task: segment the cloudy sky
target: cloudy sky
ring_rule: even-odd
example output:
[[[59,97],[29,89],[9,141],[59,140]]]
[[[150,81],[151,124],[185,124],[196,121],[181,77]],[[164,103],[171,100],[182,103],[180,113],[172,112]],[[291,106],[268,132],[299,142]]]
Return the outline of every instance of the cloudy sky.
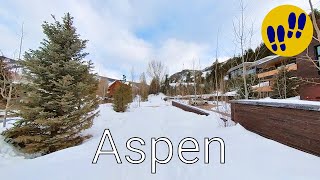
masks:
[[[66,12],[70,12],[75,18],[75,24],[81,37],[89,40],[87,51],[91,55],[87,57],[95,63],[95,72],[109,77],[120,78],[124,74],[129,75],[133,66],[136,76],[146,70],[148,61],[154,59],[162,61],[168,66],[169,75],[182,69],[192,68],[193,61],[199,69],[212,64],[217,52],[220,61],[239,53],[239,48],[235,40],[233,26],[240,14],[239,0],[119,0],[0,0],[0,49],[4,55],[16,59],[18,55],[20,30],[23,22],[24,32],[23,50],[34,49],[38,48],[44,36],[40,25],[45,21],[52,22],[51,13],[58,18],[62,17]],[[246,7],[245,14],[248,27],[254,26],[253,36],[251,46],[255,46],[261,42],[260,28],[264,16],[274,7],[284,4],[293,4],[309,11],[307,0],[244,0]],[[320,0],[313,0],[316,7],[320,5]]]

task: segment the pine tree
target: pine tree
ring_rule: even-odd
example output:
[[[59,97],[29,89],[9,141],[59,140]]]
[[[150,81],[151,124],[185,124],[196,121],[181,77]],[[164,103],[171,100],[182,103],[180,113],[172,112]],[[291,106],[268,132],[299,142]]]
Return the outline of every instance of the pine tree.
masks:
[[[117,112],[125,112],[127,110],[129,103],[133,102],[132,101],[132,88],[130,86],[123,83],[121,83],[120,86],[117,87],[113,96],[113,109]]]
[[[150,94],[158,94],[160,91],[159,86],[159,82],[157,78],[153,78],[150,84],[149,93]]]
[[[167,73],[165,76],[165,79],[161,85],[161,91],[162,93],[167,95],[169,90],[169,85],[170,87],[169,82],[169,76]]]
[[[29,83],[24,86],[24,90],[26,93],[20,112],[21,120],[12,128],[3,133],[7,141],[20,148],[27,153],[35,153],[48,154],[66,148],[81,144],[88,136],[81,135],[82,131],[92,126],[94,117],[98,114],[97,110],[98,106],[98,100],[95,94],[99,82],[91,72],[93,63],[83,60],[88,54],[82,51],[86,48],[87,40],[81,40],[73,24],[73,18],[68,12],[63,18],[62,22],[57,21],[53,15],[54,23],[50,23],[46,22],[42,25],[43,31],[46,36],[38,50],[31,50],[25,54],[25,60],[21,62],[24,69],[24,75]]]

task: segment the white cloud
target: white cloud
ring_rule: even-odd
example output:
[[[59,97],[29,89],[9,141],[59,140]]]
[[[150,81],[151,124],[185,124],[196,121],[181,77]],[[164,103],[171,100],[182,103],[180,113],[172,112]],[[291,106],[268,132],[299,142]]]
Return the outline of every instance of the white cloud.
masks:
[[[157,57],[162,61],[168,66],[169,66],[169,70],[170,74],[174,73],[182,69],[183,68],[188,69],[192,69],[193,67],[193,62],[194,64],[194,68],[198,69],[201,68],[199,64],[199,60],[206,58],[206,55],[209,48],[209,46],[200,44],[198,44],[191,42],[187,42],[179,40],[173,38],[171,39],[167,39],[161,46],[157,51]]]
[[[219,56],[224,60],[228,57],[237,54],[237,50],[232,42],[233,38],[232,21],[234,17],[239,15],[238,6],[239,0],[217,1],[206,0],[199,2],[186,2],[182,0],[172,1],[167,0],[157,1],[134,1],[122,0],[108,1],[70,0],[66,1],[60,0],[53,1],[45,0],[35,0],[25,1],[13,0],[2,3],[0,7],[0,48],[7,56],[12,56],[18,50],[20,25],[24,22],[25,28],[24,50],[37,48],[44,36],[42,32],[41,25],[45,20],[51,22],[50,14],[55,14],[58,20],[66,12],[70,12],[75,18],[75,24],[82,38],[89,39],[88,47],[89,57],[95,63],[96,71],[104,75],[121,78],[122,74],[128,74],[133,65],[138,73],[145,71],[149,59],[159,59],[169,66],[170,74],[185,68],[192,68],[193,60],[197,66],[202,68],[212,64],[215,56],[216,36],[216,30],[220,27],[220,35]],[[250,20],[254,21],[256,31],[254,45],[261,42],[260,25],[266,13],[274,7],[281,4],[294,4],[308,10],[307,1],[296,0],[268,1],[262,3],[255,0],[248,0],[248,8],[246,14]],[[136,36],[136,31],[151,27],[160,31],[153,34],[154,40]],[[314,3],[319,5],[318,0]]]

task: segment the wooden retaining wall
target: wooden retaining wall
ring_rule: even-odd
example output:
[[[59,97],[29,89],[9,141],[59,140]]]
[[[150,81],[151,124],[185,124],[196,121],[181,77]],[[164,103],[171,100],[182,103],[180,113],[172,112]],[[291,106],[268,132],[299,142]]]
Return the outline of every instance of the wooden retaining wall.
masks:
[[[320,156],[320,106],[306,105],[297,105],[278,103],[265,103],[254,101],[232,101],[231,105],[232,119],[236,122],[241,124],[246,129],[278,142],[292,147],[315,155]]]
[[[208,116],[210,114],[206,112],[191,106],[187,105],[174,101],[172,101],[172,105],[181,109],[185,111],[192,112],[200,115],[204,115]]]

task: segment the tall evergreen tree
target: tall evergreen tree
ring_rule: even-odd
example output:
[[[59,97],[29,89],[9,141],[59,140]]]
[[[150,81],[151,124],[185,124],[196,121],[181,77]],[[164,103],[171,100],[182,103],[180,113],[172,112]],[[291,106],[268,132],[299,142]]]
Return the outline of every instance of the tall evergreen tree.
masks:
[[[68,13],[62,18],[62,22],[57,21],[53,15],[54,23],[45,22],[42,26],[46,38],[41,43],[41,47],[36,50],[31,50],[25,54],[25,59],[22,63],[25,77],[29,83],[25,85],[26,98],[25,97],[19,114],[23,119],[16,123],[14,127],[4,132],[4,135],[7,141],[20,148],[27,153],[37,153],[46,154],[80,144],[89,136],[80,135],[82,131],[92,126],[94,117],[98,114],[98,100],[95,94],[99,82],[91,72],[92,68],[92,63],[83,59],[89,54],[84,52],[88,40],[82,40],[76,32],[76,28],[73,24],[73,17]]]

